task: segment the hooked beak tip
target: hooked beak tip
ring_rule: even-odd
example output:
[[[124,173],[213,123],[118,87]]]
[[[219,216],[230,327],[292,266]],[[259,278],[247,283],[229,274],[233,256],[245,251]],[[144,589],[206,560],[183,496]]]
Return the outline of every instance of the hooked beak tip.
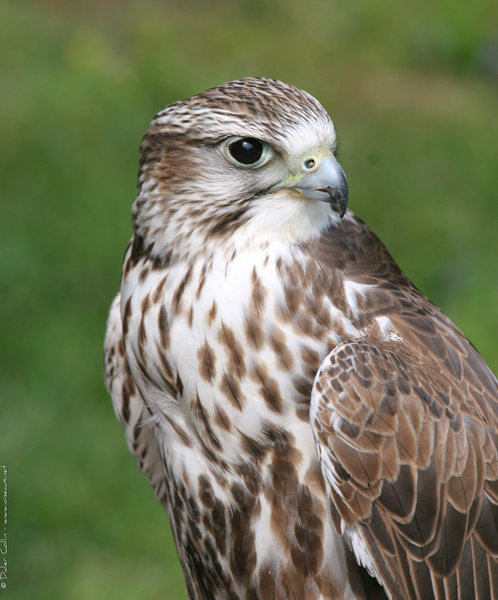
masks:
[[[301,193],[309,198],[328,203],[333,211],[339,214],[341,218],[345,215],[348,201],[348,187],[345,175],[339,164],[333,155],[327,155],[318,162],[318,168],[302,177],[294,186]]]
[[[347,184],[344,178],[344,184],[337,187],[327,186],[319,190],[324,192],[329,196],[328,201],[332,209],[339,214],[342,219],[346,212],[348,201],[348,195]]]

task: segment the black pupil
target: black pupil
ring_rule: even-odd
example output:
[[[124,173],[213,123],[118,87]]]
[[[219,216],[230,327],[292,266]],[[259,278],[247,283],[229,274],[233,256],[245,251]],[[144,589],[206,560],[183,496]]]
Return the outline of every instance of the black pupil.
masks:
[[[256,163],[261,157],[263,150],[263,145],[259,140],[252,138],[243,138],[229,145],[229,149],[231,156],[240,163],[248,165]]]

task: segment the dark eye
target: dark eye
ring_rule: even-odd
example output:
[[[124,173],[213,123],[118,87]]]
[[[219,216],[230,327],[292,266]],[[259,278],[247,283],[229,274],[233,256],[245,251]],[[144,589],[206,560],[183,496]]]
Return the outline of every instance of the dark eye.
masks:
[[[238,140],[229,145],[228,149],[231,156],[238,162],[245,165],[250,165],[259,161],[263,153],[263,143],[256,139],[252,138],[244,138],[239,140]]]

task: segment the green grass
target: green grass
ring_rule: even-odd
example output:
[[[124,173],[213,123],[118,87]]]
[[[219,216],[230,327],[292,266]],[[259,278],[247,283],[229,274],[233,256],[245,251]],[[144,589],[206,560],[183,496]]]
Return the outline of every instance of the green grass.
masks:
[[[2,57],[1,171],[2,215],[0,222],[1,361],[0,462],[9,465],[9,598],[96,599],[184,598],[183,581],[165,516],[128,452],[102,382],[101,365],[102,342],[108,306],[119,284],[122,255],[131,231],[129,210],[134,198],[139,141],[154,113],[166,104],[226,80],[249,75],[265,75],[287,80],[314,93],[332,114],[341,139],[341,160],[350,184],[350,206],[373,227],[414,282],[456,321],[496,371],[498,367],[497,155],[496,84],[480,67],[479,52],[492,31],[494,1],[398,3],[391,0],[367,2],[318,0],[310,2],[287,1],[82,2],[11,0],[0,4],[0,53]]]

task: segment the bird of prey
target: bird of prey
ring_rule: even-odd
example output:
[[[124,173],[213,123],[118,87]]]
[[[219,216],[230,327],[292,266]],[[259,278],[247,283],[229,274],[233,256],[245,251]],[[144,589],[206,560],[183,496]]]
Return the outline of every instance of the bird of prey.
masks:
[[[190,600],[431,599],[498,599],[498,383],[488,366],[458,328],[410,282],[372,231],[347,208],[347,182],[335,156],[337,135],[325,109],[309,94],[281,81],[250,77],[228,83],[170,105],[156,115],[142,141],[137,198],[133,208],[134,234],[125,255],[120,291],[111,306],[105,344],[105,377],[117,416],[125,428],[127,443],[169,516]]]

